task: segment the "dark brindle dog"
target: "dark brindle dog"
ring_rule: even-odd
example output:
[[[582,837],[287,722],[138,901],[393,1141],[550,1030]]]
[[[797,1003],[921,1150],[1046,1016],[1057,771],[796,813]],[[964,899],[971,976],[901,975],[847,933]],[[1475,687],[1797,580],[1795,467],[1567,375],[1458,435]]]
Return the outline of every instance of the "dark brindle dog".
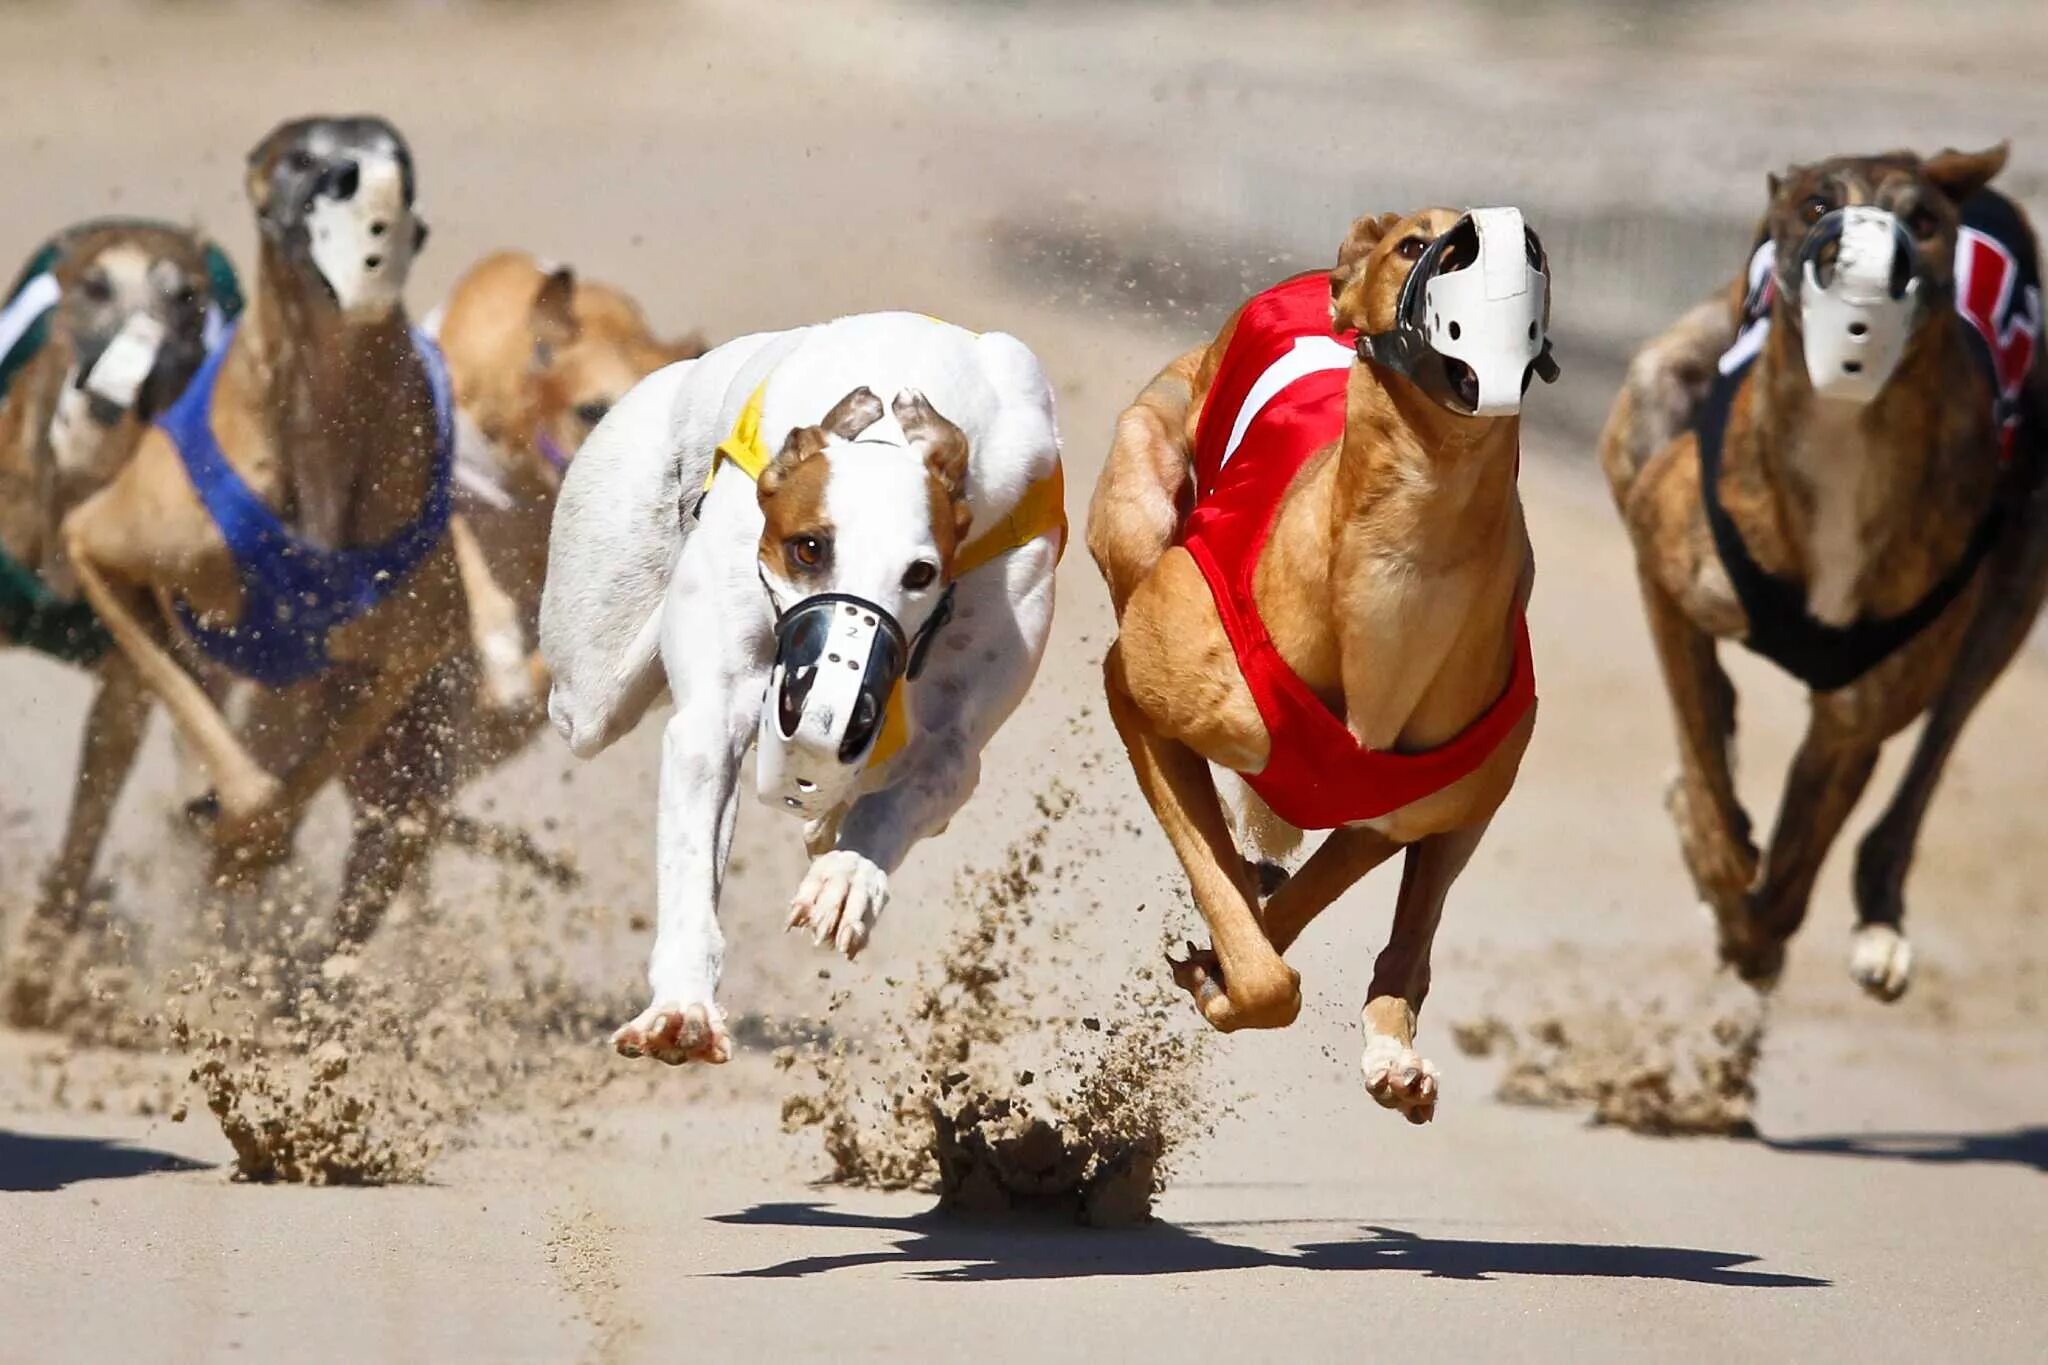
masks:
[[[1872,772],[1883,742],[1922,715],[1928,719],[1901,787],[1858,851],[1851,975],[1874,996],[1895,999],[1909,982],[1902,888],[1930,797],[1965,721],[2020,645],[2048,587],[2048,500],[2040,476],[2044,396],[2041,294],[2034,235],[2014,204],[1985,187],[2007,160],[2004,146],[1981,152],[1834,158],[1772,178],[1770,204],[1751,269],[1718,301],[1702,305],[1640,352],[1602,438],[1602,460],[1635,543],[1645,608],[1676,713],[1682,763],[1669,797],[1688,868],[1718,927],[1721,953],[1747,980],[1769,983],[1805,913],[1819,867]],[[1759,853],[1730,778],[1736,695],[1715,653],[1719,639],[1740,639],[1809,685],[1811,714],[1768,845]]]

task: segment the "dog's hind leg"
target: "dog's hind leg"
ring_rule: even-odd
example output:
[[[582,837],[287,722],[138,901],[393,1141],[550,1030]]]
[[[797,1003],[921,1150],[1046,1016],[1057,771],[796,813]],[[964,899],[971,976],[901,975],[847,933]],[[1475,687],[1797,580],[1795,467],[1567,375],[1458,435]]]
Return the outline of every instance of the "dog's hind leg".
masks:
[[[1257,891],[1250,869],[1235,846],[1206,760],[1191,748],[1158,735],[1125,684],[1119,645],[1104,660],[1108,710],[1125,745],[1142,791],[1187,873],[1193,898],[1209,928],[1222,979],[1217,981],[1199,955],[1175,965],[1176,980],[1193,994],[1205,1018],[1222,1032],[1249,1027],[1278,1028],[1291,1023],[1300,1009],[1299,975],[1284,963],[1268,939],[1255,910]]]
[[[1190,465],[1188,424],[1196,376],[1208,348],[1199,348],[1182,355],[1159,373],[1119,418],[1114,441],[1090,505],[1086,531],[1087,545],[1109,588],[1114,609],[1120,618],[1126,601],[1175,539],[1189,504]]]
[[[1732,343],[1736,334],[1736,313],[1741,295],[1739,285],[1723,290],[1692,308],[1673,325],[1646,343],[1631,361],[1625,380],[1598,441],[1599,458],[1618,506],[1625,506],[1628,494],[1644,464],[1690,424],[1714,377],[1717,359]]]
[[[80,765],[60,851],[44,880],[40,912],[52,920],[73,924],[86,898],[88,885],[117,800],[132,770],[145,733],[150,707],[150,694],[131,662],[119,650],[109,653],[100,666],[96,691],[87,716]]]
[[[1680,769],[1669,790],[1668,802],[1695,889],[1716,920],[1721,955],[1752,981],[1775,973],[1781,946],[1760,939],[1750,914],[1748,896],[1758,862],[1748,817],[1735,794],[1730,752],[1735,728],[1735,692],[1717,657],[1715,640],[1695,628],[1665,591],[1645,574],[1640,581],[1645,610],[1673,708],[1679,744]]]
[[[1365,1040],[1361,1064],[1368,1091],[1381,1106],[1400,1111],[1411,1123],[1427,1123],[1434,1115],[1439,1090],[1437,1069],[1415,1051],[1414,1040],[1419,1012],[1430,986],[1430,953],[1448,891],[1479,844],[1487,826],[1485,822],[1422,839],[1409,847],[1389,941],[1377,958],[1362,1018]]]
[[[1904,993],[1910,978],[1911,950],[1901,929],[1905,910],[1903,889],[1926,813],[1946,763],[1969,717],[2024,643],[2048,592],[2048,486],[2045,481],[2034,493],[2025,532],[2014,540],[2015,554],[1994,559],[1979,607],[1942,689],[1930,710],[1906,771],[1893,798],[1859,845],[1853,884],[1858,924],[1851,944],[1850,975],[1871,995],[1890,1002]]]

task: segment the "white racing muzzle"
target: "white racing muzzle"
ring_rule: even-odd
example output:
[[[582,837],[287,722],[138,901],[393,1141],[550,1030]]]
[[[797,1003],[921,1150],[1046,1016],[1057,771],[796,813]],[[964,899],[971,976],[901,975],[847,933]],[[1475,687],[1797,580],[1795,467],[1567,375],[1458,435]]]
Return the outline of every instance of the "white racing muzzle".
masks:
[[[1855,205],[1825,214],[1809,231],[1797,255],[1801,272],[1800,324],[1808,373],[1816,395],[1865,404],[1876,396],[1900,362],[1917,316],[1919,255],[1909,233],[1891,211]]]
[[[890,698],[903,678],[915,679],[921,672],[936,634],[951,615],[952,591],[950,584],[916,637],[910,638],[891,614],[870,601],[846,594],[824,593],[802,599],[777,620],[776,657],[762,711],[757,740],[757,789],[763,803],[810,818],[821,818],[849,799],[880,733]]]
[[[81,373],[75,371],[58,396],[49,429],[52,457],[58,469],[67,476],[101,478],[115,472],[105,465],[109,451],[104,438],[136,404],[154,368],[165,341],[165,328],[157,319],[141,312],[130,316],[122,328]]]
[[[420,236],[405,190],[405,173],[396,157],[366,154],[337,163],[325,174],[310,196],[305,217],[311,259],[344,313],[383,314],[399,302]]]
[[[1547,261],[1538,239],[1515,207],[1471,210],[1426,249],[1404,283],[1393,329],[1357,338],[1358,355],[1404,375],[1444,406],[1468,415],[1495,416],[1516,414],[1533,377],[1554,383],[1559,373],[1547,335],[1548,301]]]

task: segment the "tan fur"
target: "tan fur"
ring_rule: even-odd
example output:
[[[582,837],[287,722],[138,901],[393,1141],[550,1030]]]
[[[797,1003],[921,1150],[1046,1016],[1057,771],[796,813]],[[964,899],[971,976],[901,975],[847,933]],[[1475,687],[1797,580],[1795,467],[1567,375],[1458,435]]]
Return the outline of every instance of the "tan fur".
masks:
[[[1173,361],[1125,412],[1089,514],[1088,542],[1117,606],[1120,634],[1104,666],[1111,710],[1147,796],[1184,865],[1215,946],[1177,970],[1217,1028],[1284,1026],[1299,1009],[1298,977],[1280,956],[1320,910],[1373,866],[1405,847],[1410,852],[1392,938],[1375,971],[1366,1013],[1369,1034],[1407,1049],[1428,979],[1428,948],[1446,891],[1513,781],[1534,715],[1479,770],[1450,788],[1365,827],[1336,831],[1262,908],[1247,864],[1233,845],[1207,764],[1256,773],[1267,762],[1269,739],[1203,579],[1189,554],[1173,545],[1189,505],[1189,457],[1202,404],[1235,326],[1234,317],[1210,346]],[[1534,570],[1515,486],[1519,420],[1457,417],[1405,381],[1360,362],[1351,368],[1344,439],[1311,459],[1285,498],[1253,582],[1258,609],[1284,658],[1367,745],[1391,749],[1431,748],[1462,730],[1502,693],[1513,662],[1515,613],[1526,600]],[[1417,245],[1452,226],[1458,214],[1436,209],[1409,217],[1369,216],[1355,223],[1331,278],[1338,326],[1388,327]],[[1429,1111],[1406,1096],[1377,1095],[1420,1121]]]
[[[443,704],[460,717],[468,766],[481,769],[521,749],[543,726],[548,677],[534,642],[548,537],[560,475],[539,450],[539,437],[545,432],[561,452],[573,454],[603,411],[654,369],[702,354],[706,342],[695,333],[670,342],[657,338],[638,304],[615,286],[581,277],[567,266],[545,269],[526,252],[500,251],[486,256],[461,276],[449,296],[438,334],[460,409],[503,455],[508,508],[461,494],[451,536],[468,605],[475,652]]]
[[[2016,647],[2040,600],[2039,529],[1991,457],[1990,400],[1958,318],[1945,301],[1924,313],[1899,369],[1869,408],[1845,415],[1814,399],[1785,303],[1727,423],[1719,494],[1759,566],[1808,586],[1810,610],[1823,620],[1899,614],[1921,600],[1960,557],[1994,496],[2014,501],[1998,547],[1971,587],[1930,628],[1850,687],[1810,696],[1811,717],[1767,850],[1759,852],[1732,783],[1735,692],[1717,660],[1715,641],[1745,636],[1749,625],[1718,557],[1701,502],[1698,442],[1684,426],[1717,356],[1733,337],[1741,283],[1693,312],[1640,353],[1601,437],[1601,460],[1636,547],[1646,610],[1679,725],[1681,771],[1669,799],[1694,885],[1717,918],[1722,956],[1751,980],[1772,980],[1804,913],[1822,860],[1867,781],[1883,742],[1926,712],[1932,717],[1906,785],[1860,854],[1857,900],[1863,924],[1896,926],[1917,823],[1962,721]],[[1838,158],[1771,177],[1767,226],[1784,253],[1803,234],[1807,202],[1884,205],[1905,218],[1924,208],[1935,229],[1918,244],[1939,278],[1950,277],[1958,199],[1974,191],[2004,164],[2003,146],[1982,153]],[[1864,983],[1882,996],[1904,989],[1904,978]]]

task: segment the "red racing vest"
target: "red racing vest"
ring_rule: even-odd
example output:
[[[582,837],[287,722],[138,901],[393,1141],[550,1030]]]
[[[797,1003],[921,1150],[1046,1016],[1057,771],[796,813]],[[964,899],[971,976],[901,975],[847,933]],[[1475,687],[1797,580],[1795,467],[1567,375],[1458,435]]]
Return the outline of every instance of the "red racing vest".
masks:
[[[1327,274],[1316,272],[1295,277],[1256,296],[1244,308],[1203,407],[1195,441],[1196,502],[1181,541],[1205,576],[1242,674],[1270,735],[1270,756],[1262,772],[1242,776],[1279,817],[1299,829],[1326,830],[1379,818],[1445,788],[1476,770],[1520,722],[1535,701],[1533,664],[1525,618],[1517,612],[1515,659],[1503,695],[1458,735],[1435,749],[1414,753],[1368,750],[1286,663],[1265,630],[1253,593],[1254,573],[1284,495],[1309,458],[1343,437],[1349,369],[1355,360],[1355,334],[1331,332]]]

